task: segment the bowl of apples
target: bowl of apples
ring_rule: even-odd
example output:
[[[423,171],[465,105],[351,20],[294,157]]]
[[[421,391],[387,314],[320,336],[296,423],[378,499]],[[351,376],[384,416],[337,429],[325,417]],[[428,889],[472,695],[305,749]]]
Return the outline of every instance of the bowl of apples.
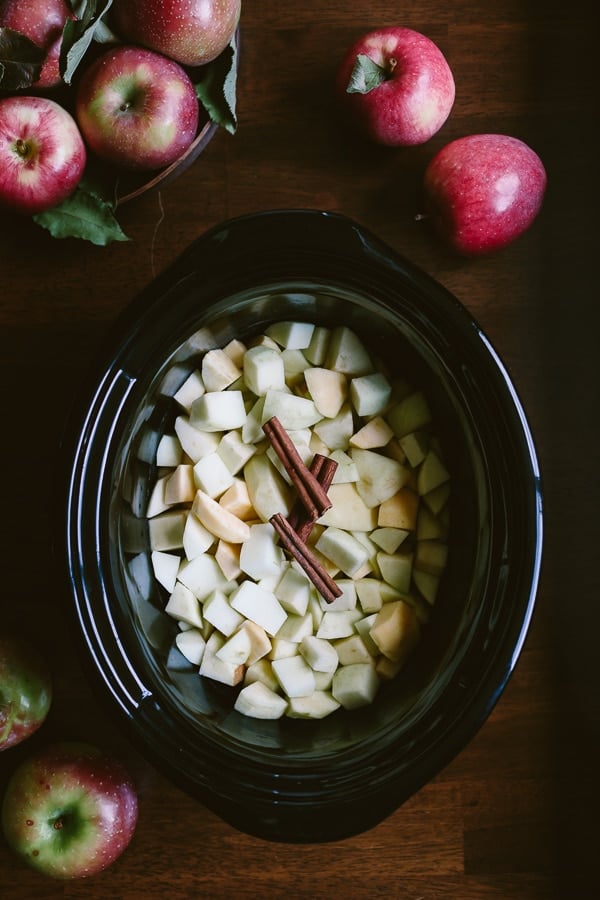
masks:
[[[171,779],[238,828],[271,840],[306,842],[334,840],[363,831],[384,819],[447,764],[485,722],[517,662],[534,606],[542,544],[540,476],[532,436],[515,388],[489,341],[459,300],[364,228],[340,215],[310,210],[274,210],[229,221],[205,233],[132,303],[116,327],[73,413],[65,438],[65,499],[61,548],[80,645],[92,679],[146,756]]]

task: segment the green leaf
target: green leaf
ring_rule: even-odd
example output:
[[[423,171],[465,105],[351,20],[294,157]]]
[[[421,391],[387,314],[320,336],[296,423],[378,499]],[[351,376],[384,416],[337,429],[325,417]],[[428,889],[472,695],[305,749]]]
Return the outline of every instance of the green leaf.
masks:
[[[102,19],[112,5],[113,0],[85,0],[74,7],[78,17],[74,20],[68,19],[64,27],[59,66],[61,75],[66,84],[70,84],[75,72],[88,50],[93,41],[104,42],[113,38]]]
[[[238,57],[236,37],[235,33],[230,43],[216,59],[204,67],[202,76],[195,86],[197,97],[212,121],[233,134],[237,129],[236,106],[237,77]]]
[[[368,56],[363,54],[359,54],[354,65],[346,91],[349,93],[368,93],[389,78],[385,68],[381,67]]]
[[[96,245],[103,246],[115,241],[128,241],[129,239],[124,233],[115,217],[113,204],[106,200],[88,183],[82,181],[72,195],[56,207],[33,217],[35,222],[50,232],[53,237],[58,238],[72,237],[87,240]]]
[[[10,92],[22,90],[30,87],[38,80],[45,55],[45,51],[24,35],[7,27],[0,27],[0,90]]]

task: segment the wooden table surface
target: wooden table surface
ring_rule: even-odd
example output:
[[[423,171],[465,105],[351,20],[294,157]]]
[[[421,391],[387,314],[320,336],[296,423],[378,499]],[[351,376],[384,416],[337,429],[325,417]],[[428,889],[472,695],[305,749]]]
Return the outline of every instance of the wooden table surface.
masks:
[[[208,897],[364,897],[541,900],[600,896],[597,867],[599,831],[600,637],[598,348],[598,92],[595,2],[411,0],[402,4],[307,0],[301,3],[244,2],[238,96],[239,129],[235,137],[220,131],[198,162],[173,184],[122,209],[121,222],[131,241],[101,248],[72,240],[56,241],[38,226],[3,215],[0,221],[0,314],[2,442],[2,619],[40,642],[53,664],[56,697],[48,720],[29,747],[58,738],[85,738],[120,756],[130,768],[139,789],[140,817],[135,837],[125,855],[99,877],[59,884],[23,867],[0,842],[0,896],[20,900],[61,897],[167,898]],[[545,553],[539,595],[529,635],[512,679],[482,730],[450,765],[385,821],[361,836],[326,845],[274,845],[238,832],[166,781],[129,743],[113,718],[107,716],[83,676],[60,609],[62,587],[50,577],[52,495],[58,439],[74,393],[105,332],[131,299],[204,230],[231,216],[276,207],[310,207],[339,211],[361,222],[452,290],[478,320],[502,356],[519,391],[535,436],[545,484]],[[476,260],[457,259],[434,239],[425,223],[416,221],[422,172],[435,150],[455,136],[484,131],[508,132],[529,142],[545,160],[550,182],[543,212],[530,232],[502,252]],[[370,147],[347,133],[336,118],[331,89],[335,67],[345,47],[365,30],[398,23],[423,31],[440,45],[453,69],[458,87],[454,112],[440,134],[419,149],[393,150]],[[25,749],[3,753],[0,774],[3,784]]]

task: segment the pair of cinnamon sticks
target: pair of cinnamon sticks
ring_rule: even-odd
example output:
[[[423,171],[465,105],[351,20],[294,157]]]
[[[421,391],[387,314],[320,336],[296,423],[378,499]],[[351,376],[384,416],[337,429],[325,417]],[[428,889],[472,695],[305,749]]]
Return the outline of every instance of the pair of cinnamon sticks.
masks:
[[[281,513],[274,514],[270,520],[287,552],[294,557],[326,602],[330,603],[342,594],[341,589],[321,564],[306,544],[315,521],[332,505],[327,493],[338,465],[334,460],[321,454],[315,454],[310,469],[304,463],[291,439],[277,418],[273,417],[263,425],[263,429],[296,489],[297,499],[288,519]]]

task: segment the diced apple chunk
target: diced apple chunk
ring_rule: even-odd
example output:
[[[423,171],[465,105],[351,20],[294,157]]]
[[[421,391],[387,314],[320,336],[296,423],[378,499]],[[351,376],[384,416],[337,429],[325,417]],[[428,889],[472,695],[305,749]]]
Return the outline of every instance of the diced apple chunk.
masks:
[[[231,474],[236,475],[256,451],[255,444],[244,442],[240,430],[230,430],[223,435],[216,449],[217,453],[224,463]]]
[[[186,520],[183,536],[183,548],[187,560],[191,560],[204,553],[212,546],[215,541],[215,536],[203,526],[197,517],[190,512]]]
[[[241,583],[230,595],[230,602],[233,609],[260,626],[271,636],[276,635],[286,618],[287,614],[273,593],[248,580]]]
[[[209,453],[214,452],[218,445],[220,438],[220,434],[200,430],[192,425],[189,418],[186,416],[181,415],[176,418],[174,426],[175,431],[185,453],[194,463]]]
[[[309,347],[315,327],[313,323],[298,321],[282,321],[271,324],[267,327],[266,332],[267,336],[281,346],[290,349],[298,349],[302,350]]]
[[[300,655],[296,655],[272,661],[272,667],[284,693],[291,698],[311,695],[315,690],[315,681],[312,669]]]
[[[332,696],[346,709],[356,709],[372,703],[377,693],[380,683],[373,663],[358,663],[351,665],[338,667],[332,682]]]
[[[329,691],[321,690],[315,690],[311,695],[304,697],[298,697],[290,698],[286,714],[291,718],[322,719],[329,715],[340,707],[340,704]]]
[[[179,632],[175,638],[175,643],[178,649],[187,660],[192,664],[196,666],[200,666],[205,650],[206,643],[202,633],[197,629],[193,628],[189,630]]]
[[[203,622],[200,604],[197,598],[192,591],[180,582],[176,583],[165,607],[165,611],[168,615],[177,620],[199,629],[203,628]]]
[[[317,422],[314,428],[314,432],[323,442],[326,447],[332,450],[338,449],[347,450],[350,438],[354,430],[354,423],[351,408],[349,404],[344,404],[337,415],[332,418],[324,418]]]
[[[205,598],[203,606],[203,615],[204,619],[216,628],[224,637],[229,637],[244,624],[244,617],[240,613],[233,609],[226,594],[221,589],[215,589]]]
[[[219,658],[217,653],[225,643],[225,638],[216,630],[207,641],[199,670],[199,674],[230,686],[234,686],[238,684],[243,680],[244,674],[244,666],[231,664]]]
[[[182,510],[168,510],[148,520],[149,531],[150,547],[154,550],[166,551],[181,548],[183,545],[183,537],[186,520],[186,513]]]
[[[399,592],[404,594],[409,592],[412,574],[412,553],[408,552],[398,552],[394,554],[388,554],[382,551],[376,556],[382,577],[385,581]]]
[[[426,495],[449,480],[450,476],[448,471],[441,460],[438,455],[434,450],[430,450],[420,466],[417,475],[417,488],[420,495]]]
[[[216,656],[221,660],[235,666],[246,664],[251,650],[251,644],[248,632],[241,627],[231,635],[216,652]]]
[[[380,416],[375,416],[352,435],[349,442],[351,447],[363,449],[372,449],[385,447],[393,437],[393,433],[386,421]]]
[[[354,624],[361,617],[361,613],[356,610],[351,610],[347,611],[325,611],[322,618],[316,633],[316,637],[332,640],[349,636],[354,633]]]
[[[196,516],[206,529],[219,538],[232,543],[241,543],[248,539],[250,531],[247,523],[238,518],[203,491],[198,489],[192,507],[192,513]]]
[[[396,528],[409,531],[414,531],[416,527],[419,504],[419,496],[410,487],[403,487],[392,496],[380,504],[378,512],[377,523],[379,527]]]
[[[387,378],[380,372],[353,378],[350,384],[350,397],[353,405],[358,415],[368,417],[380,414],[384,411],[390,399],[392,388]]]
[[[182,409],[189,413],[193,401],[204,394],[206,389],[202,380],[202,376],[199,370],[192,371],[174,394],[174,399]]]
[[[345,326],[340,326],[333,329],[331,333],[326,361],[326,367],[351,376],[358,376],[371,373],[373,369],[371,358],[363,343],[353,331]]]
[[[359,570],[368,558],[368,553],[365,547],[347,531],[329,525],[323,532],[315,544],[316,549],[333,562],[335,566],[350,576]]]
[[[284,609],[289,613],[299,615],[303,615],[307,612],[310,594],[310,586],[306,576],[303,572],[299,571],[295,566],[290,564],[284,570],[284,572],[275,589],[275,593]]]
[[[235,700],[234,708],[243,715],[253,718],[270,720],[279,719],[285,714],[288,704],[287,700],[260,681],[257,680],[243,687]]]
[[[431,422],[432,417],[426,397],[421,391],[416,391],[403,399],[387,413],[387,420],[397,437],[401,438],[410,433],[420,430]]]
[[[277,417],[284,429],[290,431],[302,429],[314,425],[322,417],[312,400],[280,390],[269,390],[265,393],[261,425],[273,417]]]
[[[176,467],[181,462],[182,454],[182,447],[176,435],[168,434],[164,434],[161,438],[157,447],[156,454],[156,465],[160,467]]]
[[[272,525],[268,523],[251,524],[248,536],[241,546],[240,559],[241,570],[257,582],[270,575],[279,578],[285,558],[282,548],[278,545],[276,533]]]
[[[217,348],[207,351],[203,356],[201,369],[202,379],[207,392],[212,392],[223,391],[239,378],[241,371],[228,354],[223,349]]]
[[[176,580],[180,565],[180,559],[178,555],[164,551],[154,550],[151,554],[151,562],[154,575],[156,579],[165,589],[170,595],[175,587]]]
[[[203,554],[191,560],[182,562],[177,573],[178,579],[184,584],[202,601],[214,590],[222,588],[227,581],[213,555]]]
[[[409,472],[406,467],[397,461],[374,451],[357,448],[351,448],[350,455],[357,467],[359,478],[357,485],[358,493],[368,507],[378,506],[395,495],[407,482],[409,478]]]
[[[219,454],[216,451],[207,455],[198,461],[194,466],[193,470],[195,486],[213,499],[220,497],[233,483],[233,475]]]
[[[325,360],[329,344],[330,330],[326,327],[317,325],[314,329],[308,346],[304,350],[304,354],[310,363],[314,366],[322,366]]]
[[[231,390],[208,392],[193,402],[190,414],[190,422],[193,427],[209,432],[216,432],[242,428],[246,420],[246,412],[241,391]]]
[[[286,386],[284,363],[281,353],[277,350],[264,346],[256,346],[249,349],[245,355],[243,369],[245,382],[249,390],[257,396],[264,396],[269,390],[282,391]]]
[[[323,672],[334,673],[339,663],[339,659],[336,650],[330,641],[313,635],[307,635],[300,641],[299,652],[311,668],[318,672]]]
[[[291,492],[289,487],[270,461],[266,454],[252,456],[244,468],[244,475],[251,503],[257,514],[264,522],[268,522],[273,515],[278,512],[288,514],[291,507]]]
[[[193,466],[190,464],[178,464],[165,483],[165,502],[170,505],[188,503],[192,502],[194,497],[196,488],[193,473]]]
[[[319,520],[322,525],[344,528],[351,522],[354,531],[372,531],[377,525],[377,511],[375,507],[369,508],[360,496],[354,483],[345,483],[337,484],[333,483],[327,493],[332,503],[332,507],[323,514]]]
[[[374,623],[370,630],[370,636],[383,655],[396,663],[405,661],[413,650],[420,638],[420,625],[414,608],[402,600],[398,600],[385,604],[377,615]]]
[[[438,540],[421,540],[416,542],[416,547],[414,559],[414,568],[439,577],[446,567],[448,554],[448,547],[445,542]]]
[[[433,607],[437,598],[440,582],[440,576],[419,570],[414,569],[413,576],[415,584],[425,600]]]
[[[332,418],[338,415],[347,397],[347,381],[345,376],[341,373],[320,367],[312,367],[306,369],[304,373],[306,384],[311,397],[317,409],[322,416]]]
[[[373,658],[361,636],[357,633],[336,641],[335,648],[339,659],[340,665],[344,666],[359,663],[371,663]]]

